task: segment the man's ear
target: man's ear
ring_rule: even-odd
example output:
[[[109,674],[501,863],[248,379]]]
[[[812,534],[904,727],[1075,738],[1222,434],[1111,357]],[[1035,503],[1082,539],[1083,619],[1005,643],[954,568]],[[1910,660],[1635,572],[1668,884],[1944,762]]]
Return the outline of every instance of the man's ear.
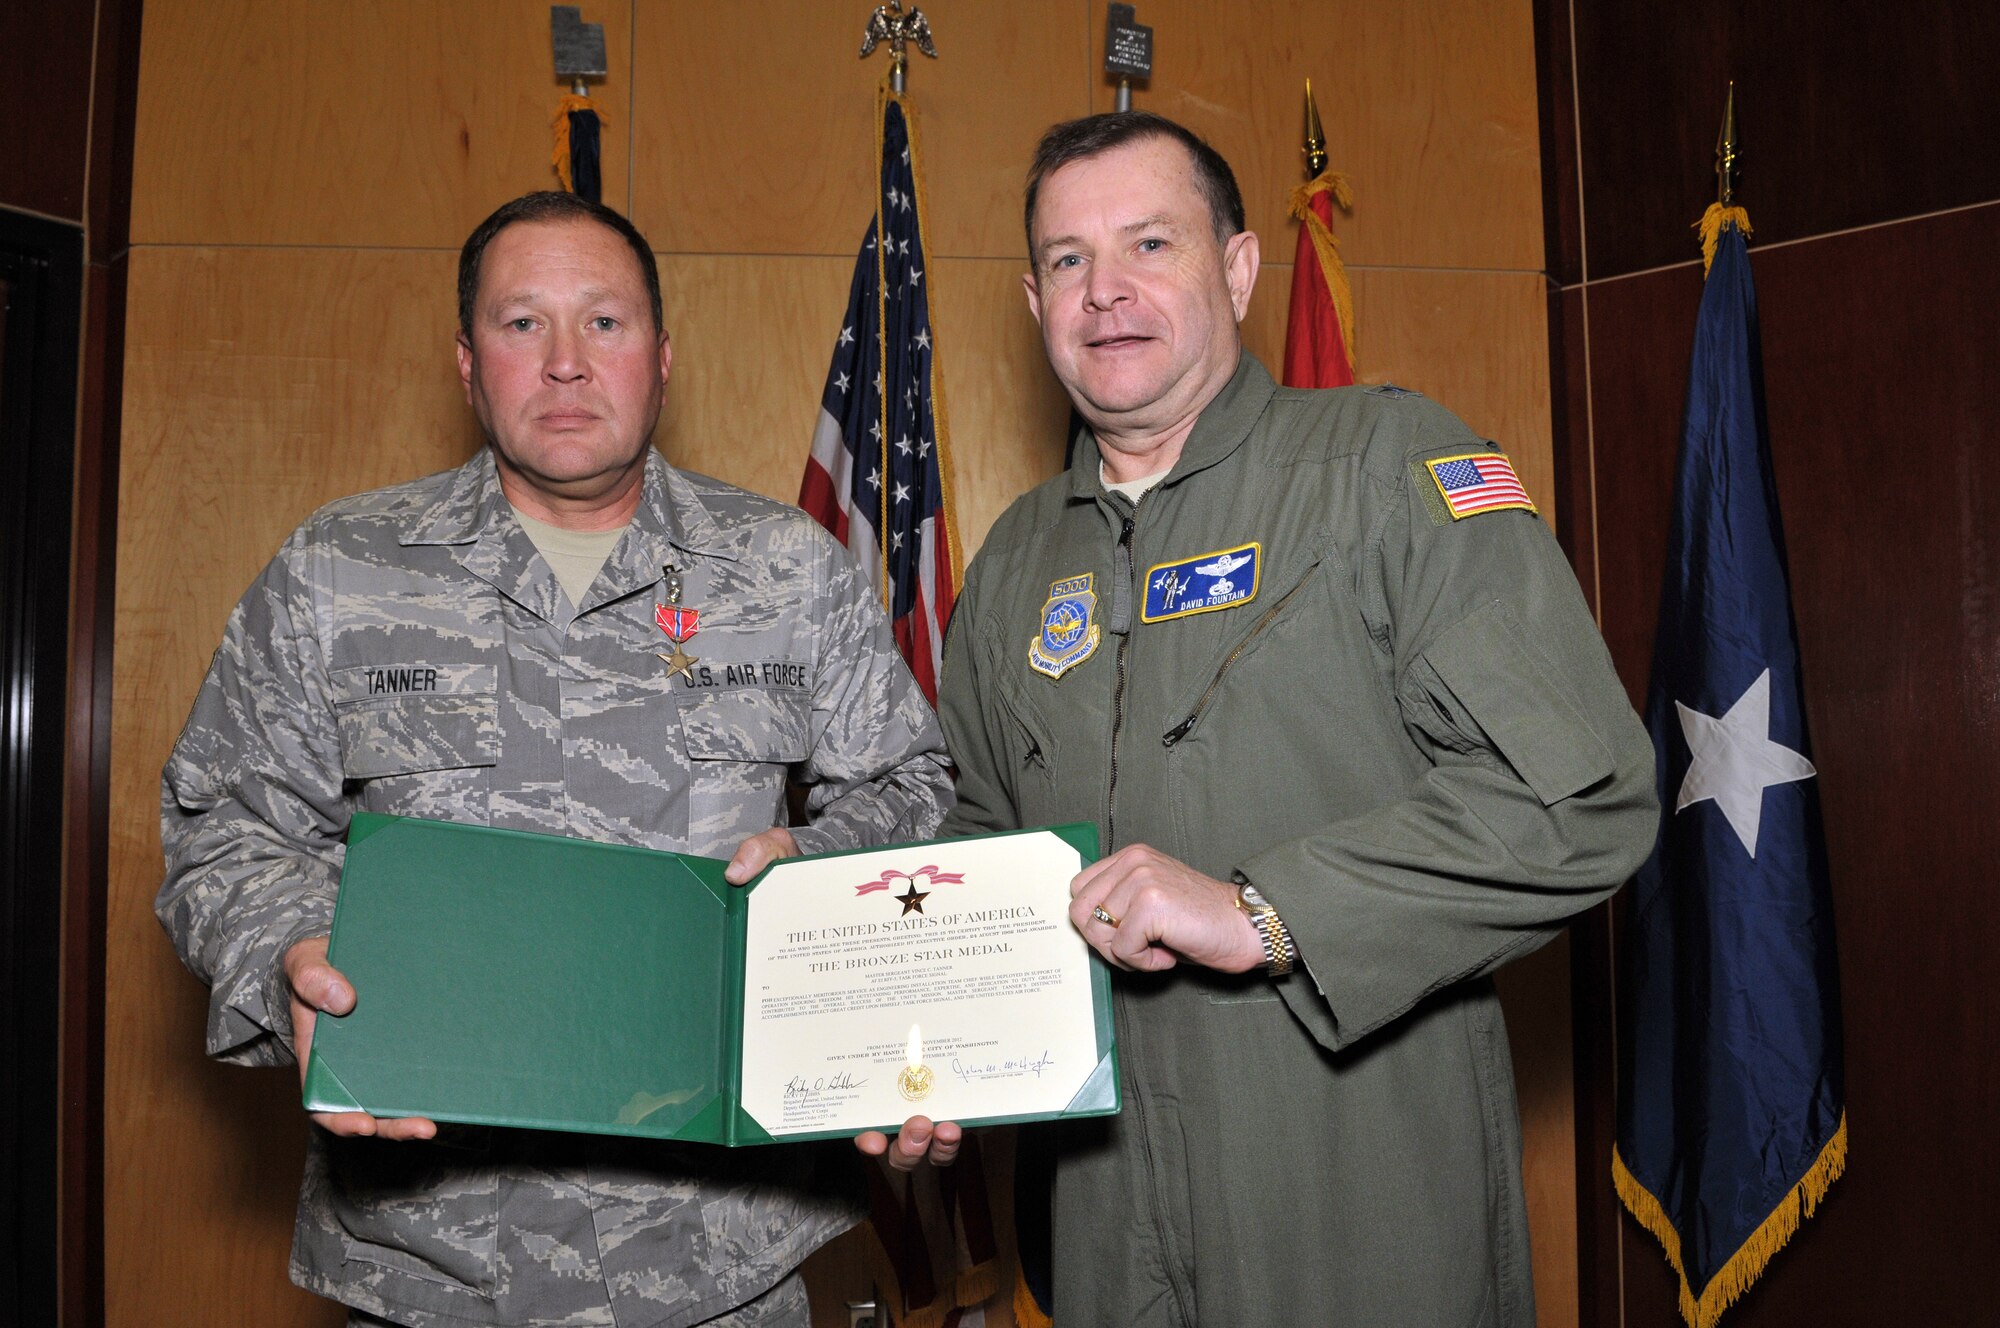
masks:
[[[471,404],[472,392],[473,350],[465,333],[461,330],[456,335],[456,359],[462,383],[468,403]]]
[[[1245,316],[1260,268],[1260,243],[1256,233],[1246,230],[1230,237],[1225,246],[1224,267],[1236,320],[1240,323]]]
[[[660,376],[662,387],[666,384],[670,376],[672,360],[672,352],[670,336],[663,328],[660,334]]]
[[[1031,313],[1039,325],[1042,320],[1039,291],[1035,273],[1030,271],[1022,274],[1021,279]]]

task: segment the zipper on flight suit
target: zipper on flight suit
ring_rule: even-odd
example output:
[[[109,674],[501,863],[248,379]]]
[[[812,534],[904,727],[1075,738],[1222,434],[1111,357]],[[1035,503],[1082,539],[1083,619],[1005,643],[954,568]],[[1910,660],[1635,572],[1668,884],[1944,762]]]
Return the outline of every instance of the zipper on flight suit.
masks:
[[[1230,668],[1275,618],[1284,607],[1305,586],[1303,580],[1270,606],[1224,660],[1187,717],[1164,734],[1162,740],[1164,746],[1170,749],[1189,734],[1203,714]]]
[[[1123,696],[1127,674],[1127,654],[1131,633],[1134,564],[1132,550],[1136,513],[1148,495],[1142,495],[1131,514],[1124,517],[1114,563],[1113,600],[1110,630],[1119,637],[1115,663],[1115,681],[1113,701],[1113,726],[1110,743],[1107,821],[1108,838],[1107,853],[1120,846],[1116,830],[1116,796],[1119,746],[1123,714]]]

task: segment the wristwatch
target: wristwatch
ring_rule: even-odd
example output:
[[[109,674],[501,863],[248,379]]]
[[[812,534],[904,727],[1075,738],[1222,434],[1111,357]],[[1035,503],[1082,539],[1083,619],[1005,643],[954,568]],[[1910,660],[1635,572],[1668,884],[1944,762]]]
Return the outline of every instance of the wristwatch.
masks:
[[[1239,878],[1239,886],[1235,900],[1236,907],[1247,915],[1259,931],[1263,949],[1265,974],[1273,977],[1282,976],[1292,971],[1296,958],[1296,951],[1288,930],[1273,906],[1251,882]]]

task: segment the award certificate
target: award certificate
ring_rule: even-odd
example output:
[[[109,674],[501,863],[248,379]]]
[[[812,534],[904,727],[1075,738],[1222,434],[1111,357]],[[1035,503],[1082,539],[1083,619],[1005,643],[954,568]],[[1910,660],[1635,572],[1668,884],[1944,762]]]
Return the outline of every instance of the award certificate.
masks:
[[[920,1113],[941,1120],[1017,1119],[1063,1113],[1097,1074],[1101,1060],[1091,978],[1102,968],[1068,919],[1069,882],[1084,863],[1076,847],[1045,831],[777,863],[758,882],[749,902],[745,942],[742,1108],[774,1137],[805,1131],[858,1131]]]
[[[725,882],[722,861],[537,834],[359,812],[351,824],[328,957],[354,984],[358,1000],[351,1014],[317,1020],[303,1096],[307,1109],[737,1145],[895,1129],[912,1114],[971,1123],[1115,1113],[1119,1107],[1106,969],[1068,923],[1068,882],[1096,853],[1095,827],[1083,825],[781,860],[744,888]]]

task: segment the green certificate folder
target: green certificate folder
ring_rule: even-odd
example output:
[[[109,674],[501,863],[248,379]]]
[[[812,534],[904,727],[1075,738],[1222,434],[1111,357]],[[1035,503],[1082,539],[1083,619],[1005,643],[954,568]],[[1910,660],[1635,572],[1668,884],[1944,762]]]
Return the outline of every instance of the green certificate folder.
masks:
[[[1080,966],[1066,919],[1004,920],[1031,912],[1021,900],[1051,897],[1048,883],[981,867],[1031,849],[1072,872],[1096,857],[1095,827],[1086,825],[784,860],[744,888],[725,883],[722,861],[531,833],[361,813],[352,822],[328,956],[358,993],[350,1015],[318,1018],[304,1090],[306,1109],[739,1145],[848,1135],[921,1113],[982,1123],[1115,1113],[1119,1108],[1107,970],[1093,954]],[[1019,975],[978,970],[980,964],[1032,965],[1009,948],[1036,954],[1062,948],[1072,978],[1055,1000],[1073,1036],[1052,1055],[997,1012]],[[810,969],[824,989],[796,990],[783,984]],[[745,1055],[762,1075],[745,1094]],[[782,911],[754,918],[761,896]],[[935,1030],[917,1053],[918,1022]],[[1074,1089],[1059,1071],[1065,1046]],[[811,926],[822,904],[830,925]]]

